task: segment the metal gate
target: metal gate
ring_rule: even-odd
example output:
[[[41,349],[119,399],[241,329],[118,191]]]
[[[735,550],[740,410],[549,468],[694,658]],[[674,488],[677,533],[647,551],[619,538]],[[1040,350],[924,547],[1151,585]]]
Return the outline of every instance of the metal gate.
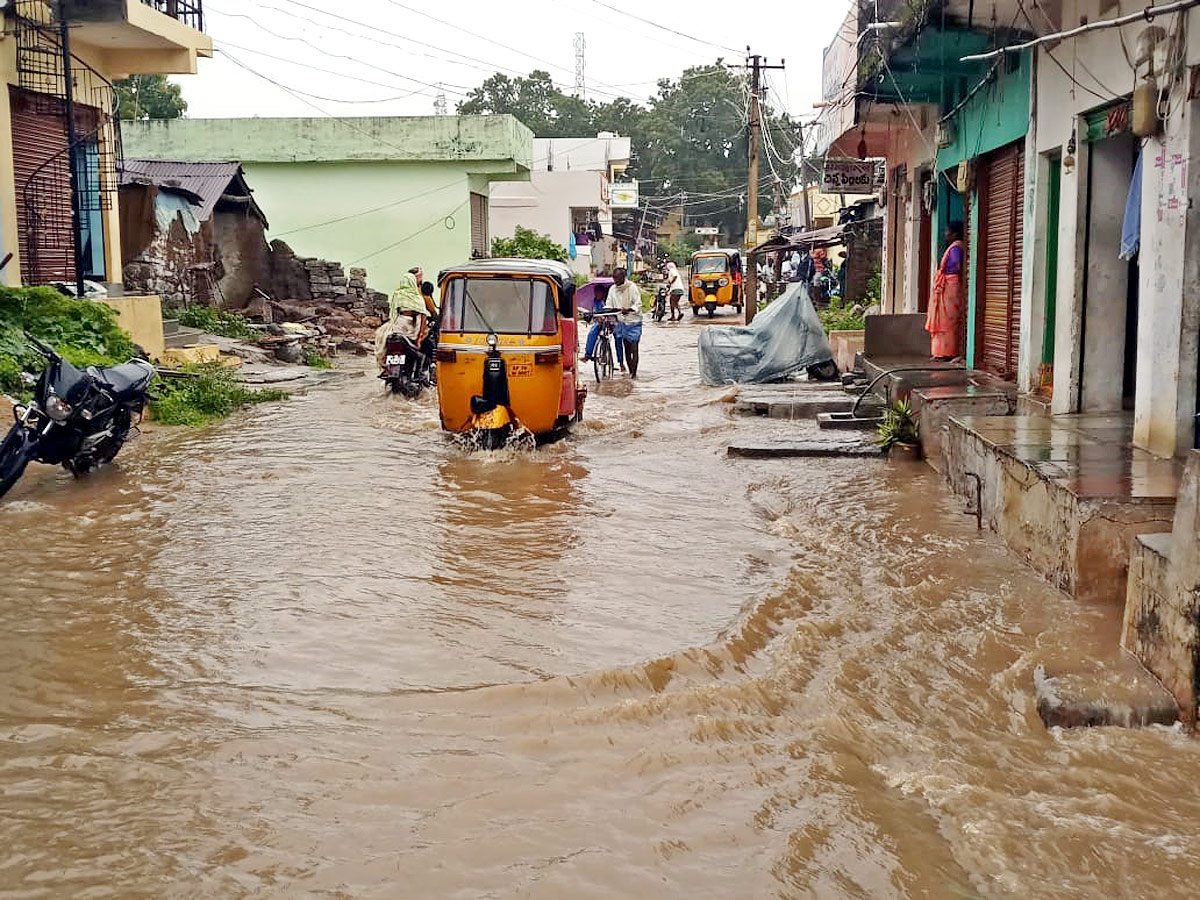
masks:
[[[53,98],[10,87],[14,180],[19,212],[24,220],[18,230],[18,240],[24,281],[28,284],[40,284],[55,280],[73,281],[75,243],[66,124],[62,112],[52,109]]]
[[[977,298],[979,307],[976,362],[979,368],[1007,380],[1014,380],[1017,374],[1019,347],[1021,278],[1023,248],[1024,164],[1024,141],[1020,140],[988,155],[981,162],[979,176],[979,256],[977,274]]]

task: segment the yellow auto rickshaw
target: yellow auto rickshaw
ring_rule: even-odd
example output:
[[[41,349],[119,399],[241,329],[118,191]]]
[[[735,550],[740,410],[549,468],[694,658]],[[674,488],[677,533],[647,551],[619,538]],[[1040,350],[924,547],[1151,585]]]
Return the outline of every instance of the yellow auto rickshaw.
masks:
[[[732,306],[740,313],[744,307],[744,277],[740,252],[732,249],[709,249],[692,254],[690,266],[690,297],[693,315],[699,316],[701,309],[706,309],[711,319],[719,306]]]
[[[578,338],[573,274],[566,265],[554,261],[513,259],[476,260],[440,273],[441,318],[436,357],[439,408],[443,428],[451,433],[471,435],[488,450],[500,447],[517,431],[523,428],[542,441],[564,434],[571,423],[581,420],[587,390],[579,386],[577,364]]]

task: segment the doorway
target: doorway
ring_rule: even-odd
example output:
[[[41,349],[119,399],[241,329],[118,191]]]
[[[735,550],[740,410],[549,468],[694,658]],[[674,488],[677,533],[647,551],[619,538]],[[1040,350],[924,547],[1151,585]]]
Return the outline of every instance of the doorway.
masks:
[[[1088,144],[1088,157],[1081,366],[1079,409],[1083,412],[1112,412],[1132,409],[1136,388],[1136,349],[1139,300],[1139,272],[1137,260],[1125,261],[1119,258],[1126,203],[1137,156],[1137,140],[1126,132]]]
[[[1047,218],[1045,242],[1045,295],[1041,362],[1038,383],[1038,394],[1048,399],[1053,396],[1055,348],[1056,344],[1056,315],[1057,299],[1062,165],[1061,157],[1050,158],[1047,187]]]

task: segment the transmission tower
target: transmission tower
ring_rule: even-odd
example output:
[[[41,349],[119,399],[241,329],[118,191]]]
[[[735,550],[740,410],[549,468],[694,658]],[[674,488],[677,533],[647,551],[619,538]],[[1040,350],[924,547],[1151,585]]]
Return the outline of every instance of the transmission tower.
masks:
[[[437,91],[434,102],[434,112],[436,116],[444,116],[448,115],[448,107],[446,95],[443,85],[439,83],[435,86]]]
[[[586,88],[585,60],[586,40],[584,31],[575,34],[574,40],[575,58],[575,93],[581,99],[586,101],[587,97]]]

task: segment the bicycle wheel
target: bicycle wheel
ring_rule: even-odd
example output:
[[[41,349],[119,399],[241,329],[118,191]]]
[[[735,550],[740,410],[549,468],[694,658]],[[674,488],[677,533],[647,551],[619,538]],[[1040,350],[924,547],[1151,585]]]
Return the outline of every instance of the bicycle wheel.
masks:
[[[600,382],[606,377],[611,377],[612,363],[612,353],[611,342],[607,335],[602,334],[597,344],[593,357],[593,361],[596,380]]]

